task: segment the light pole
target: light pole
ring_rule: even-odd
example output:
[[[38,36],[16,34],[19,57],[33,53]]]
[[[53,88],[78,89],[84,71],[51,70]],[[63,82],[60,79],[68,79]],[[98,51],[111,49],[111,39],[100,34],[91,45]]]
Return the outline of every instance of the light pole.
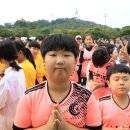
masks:
[[[106,21],[107,13],[104,14],[105,21],[105,25],[104,29],[106,30]]]
[[[75,18],[78,19],[78,9],[76,7],[75,14]]]
[[[54,16],[52,12],[50,15],[50,23],[53,19],[53,15]]]
[[[52,23],[53,17],[54,16],[52,12],[50,15],[51,18],[50,23],[50,30],[52,34],[53,32],[53,27]]]

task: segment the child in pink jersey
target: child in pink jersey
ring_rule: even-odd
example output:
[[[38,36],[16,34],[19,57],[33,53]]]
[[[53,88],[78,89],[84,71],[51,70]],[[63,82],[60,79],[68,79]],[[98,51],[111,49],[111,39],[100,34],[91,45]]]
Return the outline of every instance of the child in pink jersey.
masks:
[[[102,120],[103,130],[130,130],[130,95],[128,95],[128,93],[130,89],[130,68],[124,65],[120,64],[115,65],[110,67],[107,72],[107,82],[112,91],[112,94],[103,97],[99,99],[99,104],[101,112],[102,118]]]
[[[84,46],[83,44],[82,48],[80,48],[81,51],[80,52],[79,61],[81,65],[81,70],[80,74],[79,83],[84,86],[86,85],[87,78],[86,69],[88,64],[91,60],[92,59],[92,55],[95,50],[98,46],[97,45],[93,40],[93,38],[91,34],[90,34],[86,35],[86,36],[84,40]]]
[[[111,89],[107,86],[106,81],[106,74],[108,67],[109,67],[114,63],[108,60],[110,59],[110,58],[108,53],[106,49],[107,48],[101,47],[100,47],[96,50],[95,50],[92,56],[92,62],[90,63],[89,74],[89,81],[90,89],[93,93],[95,95],[96,99],[99,99],[101,97],[111,93]]]
[[[32,130],[101,130],[101,117],[99,108],[96,100],[92,93],[88,90],[69,80],[71,74],[75,67],[77,61],[76,61],[79,51],[78,46],[73,38],[66,35],[60,34],[55,34],[47,37],[46,41],[41,46],[41,50],[45,67],[47,72],[48,77],[46,81],[38,85],[37,86],[26,91],[26,94],[22,98],[19,104],[17,109],[13,127],[14,130],[25,130],[23,129]]]

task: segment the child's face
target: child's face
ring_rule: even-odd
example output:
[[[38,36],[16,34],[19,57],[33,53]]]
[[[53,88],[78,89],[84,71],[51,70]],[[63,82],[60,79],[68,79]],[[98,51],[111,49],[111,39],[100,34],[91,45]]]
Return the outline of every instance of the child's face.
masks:
[[[112,93],[119,96],[124,95],[125,95],[129,92],[130,88],[130,75],[126,73],[114,73],[116,74],[112,74],[110,77],[110,81],[107,81],[107,82],[109,86],[112,90]]]
[[[117,50],[113,50],[112,56],[111,56],[115,61],[117,59],[118,55],[118,51]]]
[[[32,55],[34,59],[36,58],[39,52],[39,49],[36,47],[30,47],[30,50]]]
[[[24,57],[25,57],[22,51],[19,51],[18,54],[18,56],[16,60],[18,61],[18,63],[24,62],[23,61]]]
[[[76,41],[79,46],[82,44],[82,39],[81,38],[77,38]]]
[[[88,35],[88,37],[87,35],[84,41],[87,46],[91,46],[93,42],[92,38],[90,38],[92,37]]]
[[[47,72],[48,78],[49,79],[52,81],[57,82],[63,82],[69,80],[69,77],[72,72],[73,71],[76,64],[76,59],[73,53],[67,51],[61,50],[57,50],[59,51],[51,51],[47,52],[44,58],[44,64]]]

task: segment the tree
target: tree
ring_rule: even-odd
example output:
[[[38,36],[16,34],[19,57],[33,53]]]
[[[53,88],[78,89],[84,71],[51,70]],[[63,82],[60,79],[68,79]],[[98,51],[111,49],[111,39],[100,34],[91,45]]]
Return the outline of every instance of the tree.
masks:
[[[49,26],[50,22],[49,24],[49,21],[45,20],[40,20],[32,22],[37,28],[43,28]]]
[[[120,33],[121,36],[128,35],[130,36],[130,26],[126,26],[124,27],[123,27]]]
[[[28,29],[26,28],[17,28],[16,30],[15,28],[14,35],[17,34],[21,35],[23,37],[28,37],[29,36]]]
[[[13,24],[11,23],[5,23],[4,26],[6,28],[13,28]]]
[[[5,37],[9,37],[13,35],[12,31],[8,30],[10,29],[0,28],[0,36]]]
[[[19,20],[17,20],[14,24],[15,27],[19,27],[24,28],[28,27],[27,22],[23,19]]]
[[[104,29],[99,27],[94,27],[96,28],[91,28],[86,31],[85,34],[90,33],[93,35],[94,39],[97,39],[102,37],[107,38],[109,38],[108,34],[104,32]]]

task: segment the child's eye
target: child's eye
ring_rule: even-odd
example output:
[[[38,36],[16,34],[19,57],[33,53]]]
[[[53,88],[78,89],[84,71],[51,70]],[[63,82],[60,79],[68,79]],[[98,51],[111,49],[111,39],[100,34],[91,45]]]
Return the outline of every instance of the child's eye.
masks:
[[[114,79],[114,81],[118,81],[120,79]]]
[[[128,81],[128,78],[125,78],[122,80],[127,81]]]
[[[63,56],[66,56],[67,57],[72,55],[72,53],[68,52],[63,54],[65,55]]]
[[[57,55],[55,54],[50,54],[50,56],[54,56],[53,57]]]
[[[69,54],[65,54],[66,55],[63,55],[67,57],[71,55]]]

